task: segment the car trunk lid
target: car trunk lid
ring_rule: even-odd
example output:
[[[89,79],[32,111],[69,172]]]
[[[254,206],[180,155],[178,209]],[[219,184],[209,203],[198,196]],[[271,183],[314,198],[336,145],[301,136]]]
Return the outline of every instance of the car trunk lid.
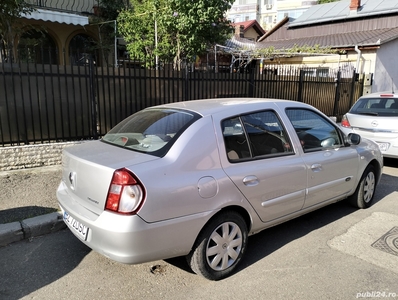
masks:
[[[398,137],[397,117],[384,117],[376,116],[374,117],[367,115],[349,114],[348,117],[351,127],[355,132],[359,134],[363,134],[368,137],[371,136],[376,135],[380,137],[393,138]]]
[[[64,149],[63,156],[63,170],[62,179],[66,186],[68,193],[74,201],[78,202],[82,206],[98,215],[104,210],[106,200],[111,180],[115,170],[128,166],[132,166],[158,159],[158,157],[130,150],[115,146],[99,141],[83,143],[84,144]]]

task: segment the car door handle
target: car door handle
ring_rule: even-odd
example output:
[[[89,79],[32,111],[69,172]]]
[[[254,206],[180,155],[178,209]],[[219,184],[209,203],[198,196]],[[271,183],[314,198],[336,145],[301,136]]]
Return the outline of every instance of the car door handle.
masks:
[[[243,183],[247,186],[254,186],[258,184],[259,182],[257,177],[253,175],[249,175],[251,176],[247,176],[243,179]]]
[[[311,165],[311,170],[314,172],[318,172],[322,171],[322,165],[318,163],[316,164]]]

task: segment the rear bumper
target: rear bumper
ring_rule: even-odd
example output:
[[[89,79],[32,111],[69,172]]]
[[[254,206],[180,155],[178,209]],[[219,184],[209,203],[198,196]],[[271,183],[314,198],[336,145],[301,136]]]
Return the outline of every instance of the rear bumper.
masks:
[[[398,158],[398,140],[395,140],[395,142],[390,141],[374,140],[377,143],[389,143],[389,146],[387,150],[385,151],[381,151],[384,157],[397,158]]]
[[[398,158],[398,144],[397,142],[394,146],[392,143],[387,151],[382,151],[383,156],[386,157],[394,158]]]
[[[385,151],[382,150],[381,153],[382,153],[384,157],[398,158],[398,137],[395,135],[392,137],[385,136],[387,135],[382,136],[375,134],[370,134],[367,132],[362,131],[353,129],[355,130],[352,131],[362,136],[363,137],[373,141],[377,143],[377,144],[386,143],[389,145],[387,150]]]
[[[103,211],[99,216],[83,207],[68,195],[67,190],[62,181],[57,191],[58,201],[63,214],[66,212],[77,221],[89,228],[87,234],[86,240],[82,240],[73,228],[67,223],[72,233],[90,248],[99,253],[115,261],[128,264],[135,264],[174,257],[188,254],[196,238],[202,227],[207,221],[211,217],[210,213],[203,213],[152,223],[147,223],[137,215],[122,215],[106,211]]]

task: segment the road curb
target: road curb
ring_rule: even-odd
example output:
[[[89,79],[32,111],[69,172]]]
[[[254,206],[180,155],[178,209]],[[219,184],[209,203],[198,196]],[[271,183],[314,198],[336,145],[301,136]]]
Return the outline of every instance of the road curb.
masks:
[[[15,242],[55,232],[60,230],[66,227],[66,225],[63,221],[62,213],[57,212],[52,213],[38,216],[21,221],[4,224],[0,224],[0,247],[2,247]]]

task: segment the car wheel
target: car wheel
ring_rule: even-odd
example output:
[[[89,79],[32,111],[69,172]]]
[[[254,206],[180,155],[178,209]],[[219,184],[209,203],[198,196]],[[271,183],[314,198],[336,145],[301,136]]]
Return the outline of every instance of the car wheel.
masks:
[[[187,257],[187,261],[193,271],[197,274],[211,280],[220,280],[230,275],[234,270],[243,256],[246,248],[248,237],[247,226],[242,216],[235,212],[230,211],[218,215],[209,222],[203,229],[199,235],[190,254]]]
[[[370,207],[371,203],[372,203],[376,187],[376,177],[373,165],[372,167],[370,164],[365,170],[363,174],[355,192],[349,199],[350,203],[354,206],[360,208],[366,208]]]

